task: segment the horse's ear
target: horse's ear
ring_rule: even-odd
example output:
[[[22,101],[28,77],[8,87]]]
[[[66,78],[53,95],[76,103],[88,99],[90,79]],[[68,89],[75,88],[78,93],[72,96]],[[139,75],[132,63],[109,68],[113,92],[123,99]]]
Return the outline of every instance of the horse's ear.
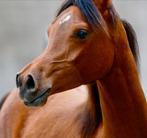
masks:
[[[98,9],[102,12],[105,12],[109,7],[112,3],[112,0],[93,0]]]

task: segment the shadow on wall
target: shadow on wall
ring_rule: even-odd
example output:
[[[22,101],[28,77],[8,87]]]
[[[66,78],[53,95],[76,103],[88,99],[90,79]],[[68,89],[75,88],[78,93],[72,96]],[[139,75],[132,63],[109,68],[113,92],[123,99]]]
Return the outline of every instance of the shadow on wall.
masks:
[[[62,1],[61,0],[51,1],[38,1],[34,0],[28,1],[9,1],[1,0],[0,3],[0,98],[9,90],[15,87],[15,75],[22,67],[28,63],[42,52],[44,47],[44,37],[46,29],[48,25],[52,20],[55,15],[57,9]],[[145,61],[147,51],[147,47],[145,47],[147,44],[147,37],[146,39],[147,33],[147,1],[133,1],[115,0],[114,3],[121,16],[128,20],[134,27],[137,32],[141,53],[141,61],[142,79],[142,83],[146,92],[147,92],[147,64]]]

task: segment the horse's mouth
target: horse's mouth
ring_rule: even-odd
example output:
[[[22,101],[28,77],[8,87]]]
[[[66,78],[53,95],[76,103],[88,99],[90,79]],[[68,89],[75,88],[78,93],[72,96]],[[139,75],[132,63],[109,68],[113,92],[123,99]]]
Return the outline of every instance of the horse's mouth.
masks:
[[[48,89],[42,92],[40,92],[42,93],[31,100],[30,101],[25,98],[24,97],[23,101],[26,106],[40,106],[45,104],[49,95],[49,94],[51,90],[51,88],[48,88]]]

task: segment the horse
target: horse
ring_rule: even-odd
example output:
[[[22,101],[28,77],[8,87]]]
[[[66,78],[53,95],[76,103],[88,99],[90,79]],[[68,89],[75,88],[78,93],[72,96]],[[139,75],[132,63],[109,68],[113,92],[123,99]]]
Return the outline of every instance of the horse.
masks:
[[[134,30],[128,22],[121,19],[115,9],[111,0],[68,0],[63,3],[51,25],[50,24],[47,31],[48,39],[48,44],[43,53],[29,64],[27,65],[17,74],[16,79],[17,88],[13,90],[3,100],[0,112],[0,137],[3,138],[147,138],[147,109],[146,100],[140,82],[138,64],[138,49],[137,42]]]

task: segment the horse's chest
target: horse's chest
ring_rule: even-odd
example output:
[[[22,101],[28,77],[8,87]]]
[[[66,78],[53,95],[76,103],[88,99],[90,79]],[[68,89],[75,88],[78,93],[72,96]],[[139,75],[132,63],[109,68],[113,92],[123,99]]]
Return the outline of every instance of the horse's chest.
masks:
[[[102,138],[101,127],[97,132],[96,137],[94,136],[83,137],[83,128],[89,127],[86,125],[88,124],[83,124],[83,121],[82,121],[85,116],[85,112],[81,112],[82,109],[85,108],[84,105],[82,105],[75,107],[71,107],[71,109],[69,109],[65,106],[60,109],[56,110],[47,110],[49,111],[43,113],[42,114],[43,110],[41,112],[37,112],[29,118],[26,122],[25,127],[22,134],[22,138]],[[53,108],[56,109],[56,107]],[[31,121],[33,123],[30,123]],[[60,110],[63,109],[65,110]],[[29,123],[27,123],[28,121]]]
[[[45,113],[45,112],[42,114],[43,116],[38,115],[41,113],[35,114],[29,118],[25,125],[25,127],[22,134],[22,138],[76,138],[81,137],[80,134],[81,125],[83,125],[84,124],[80,124],[80,120],[78,120],[77,114],[78,114],[76,110],[76,112],[72,111],[64,112],[65,113],[57,111],[59,112],[50,111],[50,112]],[[27,124],[27,122],[31,122],[32,120],[32,123]]]
[[[81,109],[85,106],[86,99],[84,100],[78,100],[77,96],[75,100],[73,100],[75,96],[65,98],[60,96],[60,100],[56,95],[56,97],[52,99],[50,98],[48,103],[43,107],[39,107],[41,108],[36,110],[37,109],[32,110],[29,114],[30,114],[27,118],[25,122],[23,131],[22,132],[22,138],[78,138],[80,133],[80,128],[82,124],[81,124],[79,119],[77,115],[81,113]]]
[[[72,127],[67,125],[67,126],[62,125],[64,124],[64,122],[62,122],[63,124],[57,124],[59,123],[52,124],[50,125],[49,123],[49,127],[47,126],[32,126],[36,128],[34,128],[30,130],[29,131],[29,127],[25,129],[23,134],[22,137],[23,138],[80,138],[79,134],[75,126],[76,125],[72,126]]]

